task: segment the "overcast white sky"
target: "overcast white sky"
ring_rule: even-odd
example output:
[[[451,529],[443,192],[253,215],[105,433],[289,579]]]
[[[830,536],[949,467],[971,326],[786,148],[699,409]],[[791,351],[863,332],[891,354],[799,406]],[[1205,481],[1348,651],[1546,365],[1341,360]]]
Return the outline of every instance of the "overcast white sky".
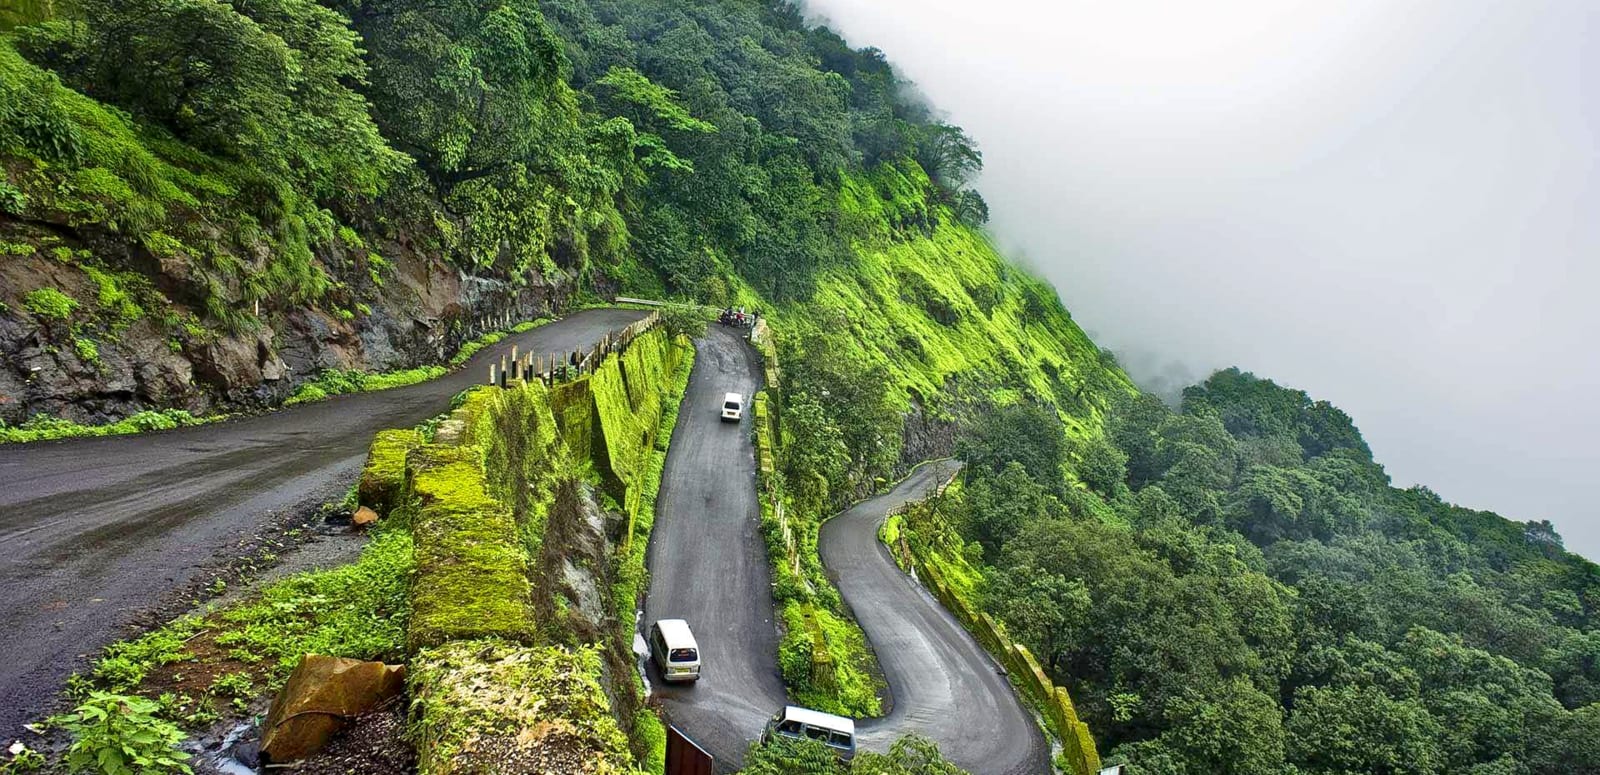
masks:
[[[1445,0],[1027,2],[1023,0],[811,0],[809,6],[856,46],[876,45],[943,110],[981,142],[988,167],[979,184],[992,207],[994,232],[1056,284],[1074,315],[1102,344],[1151,363],[1181,362],[1197,375],[1233,364],[1331,401],[1350,412],[1398,486],[1423,483],[1453,502],[1518,519],[1552,519],[1572,550],[1600,560],[1600,509],[1593,504],[1600,472],[1600,163],[1600,2]]]

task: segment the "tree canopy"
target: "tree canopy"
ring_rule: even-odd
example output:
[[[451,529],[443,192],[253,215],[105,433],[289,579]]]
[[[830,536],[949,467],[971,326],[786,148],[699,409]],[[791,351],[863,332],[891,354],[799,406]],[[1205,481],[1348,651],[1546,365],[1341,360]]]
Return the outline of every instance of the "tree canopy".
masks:
[[[1056,680],[1069,688],[1110,760],[1126,762],[1134,773],[1600,773],[1593,741],[1573,736],[1593,727],[1600,673],[1600,567],[1565,552],[1548,522],[1521,523],[1449,505],[1424,488],[1394,489],[1350,418],[1334,406],[1232,368],[1186,390],[1178,412],[1145,395],[1115,404],[1102,438],[1073,441],[1070,468],[1084,488],[1064,480],[1047,464],[1022,465],[1018,460],[1056,448],[1027,434],[1019,409],[984,414],[965,431],[969,481],[943,508],[964,539],[983,546],[983,605],[1036,653]]]

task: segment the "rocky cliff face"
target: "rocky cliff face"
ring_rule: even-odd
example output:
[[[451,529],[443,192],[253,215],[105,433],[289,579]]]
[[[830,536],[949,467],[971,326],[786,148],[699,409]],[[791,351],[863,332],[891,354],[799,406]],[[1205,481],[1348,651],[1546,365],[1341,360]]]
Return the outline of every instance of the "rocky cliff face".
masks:
[[[465,340],[501,323],[543,316],[563,306],[575,283],[569,270],[516,285],[503,278],[467,275],[400,235],[367,251],[336,247],[318,248],[317,260],[334,280],[332,293],[313,304],[243,302],[241,289],[219,286],[203,268],[204,258],[179,254],[163,256],[102,226],[74,227],[68,222],[27,221],[0,214],[0,420],[15,426],[40,412],[87,424],[113,421],[146,409],[182,409],[198,414],[274,405],[324,369],[394,370],[442,362]],[[247,323],[228,325],[207,314],[208,303],[233,306]],[[382,254],[380,271],[368,257]]]

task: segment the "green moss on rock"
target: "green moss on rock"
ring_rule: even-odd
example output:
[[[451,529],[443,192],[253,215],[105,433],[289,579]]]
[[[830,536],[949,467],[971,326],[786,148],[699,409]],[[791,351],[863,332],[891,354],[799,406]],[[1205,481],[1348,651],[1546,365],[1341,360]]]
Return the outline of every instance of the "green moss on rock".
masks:
[[[594,454],[595,440],[601,432],[598,426],[598,419],[593,409],[593,399],[588,378],[557,385],[550,390],[551,409],[560,430],[560,434],[569,451],[577,460],[590,460]]]
[[[419,755],[418,772],[424,775],[515,773],[532,775],[582,773],[598,775],[633,773],[627,739],[618,726],[600,682],[601,658],[597,648],[526,647],[498,640],[458,641],[422,652],[413,660],[409,677]]]
[[[669,385],[669,343],[663,330],[655,329],[637,338],[619,358],[606,358],[595,371],[590,386],[602,435],[603,449],[595,449],[597,461],[603,465],[607,488],[612,496],[622,503],[631,520],[637,515],[640,494],[639,481],[647,467],[648,457],[662,412],[661,394]]]
[[[371,446],[358,483],[359,502],[385,514],[396,505],[405,485],[406,473],[406,454],[425,443],[423,436],[418,430],[381,430],[376,436]]]
[[[429,445],[414,449],[408,456],[409,494],[418,502],[413,524],[417,572],[412,585],[412,614],[407,635],[408,647],[416,649],[452,640],[494,636],[526,641],[537,633],[528,603],[530,595],[524,555],[520,549],[516,525],[509,508],[488,496],[481,454],[476,448]]]

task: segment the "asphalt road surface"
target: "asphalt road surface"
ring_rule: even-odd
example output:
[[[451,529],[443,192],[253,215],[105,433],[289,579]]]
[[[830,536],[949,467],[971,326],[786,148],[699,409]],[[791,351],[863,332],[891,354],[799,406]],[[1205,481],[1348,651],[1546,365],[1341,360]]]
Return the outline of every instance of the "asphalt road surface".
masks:
[[[1050,772],[1049,747],[1030,713],[1022,707],[1010,683],[987,652],[916,580],[901,571],[877,537],[878,527],[889,512],[908,502],[924,498],[960,467],[952,461],[924,464],[890,492],[864,501],[823,524],[819,538],[820,557],[870,641],[891,691],[894,706],[886,717],[857,724],[859,744],[873,750],[885,750],[897,738],[914,732],[933,739],[947,757],[967,771],[989,775],[1032,775]]]
[[[465,368],[429,382],[382,392],[348,395],[250,418],[153,434],[0,446],[0,739],[22,738],[20,726],[44,711],[81,658],[117,638],[134,616],[187,584],[275,514],[313,506],[342,495],[359,470],[373,434],[379,429],[414,426],[445,409],[452,395],[487,378],[487,365],[515,345],[523,352],[564,352],[592,345],[603,334],[634,322],[645,313],[627,310],[590,310],[515,336],[479,353]]]
[[[654,691],[662,697],[671,721],[714,755],[723,772],[740,761],[749,741],[758,737],[765,721],[785,704],[785,693],[775,661],[778,646],[765,545],[760,534],[750,413],[739,424],[721,422],[720,411],[725,392],[751,396],[762,387],[757,355],[733,330],[713,324],[696,344],[698,352],[671,441],[657,499],[657,520],[653,526],[649,555],[651,573],[644,624],[666,618],[686,618],[700,647],[702,678],[692,685],[666,685],[651,671]]]
[[[777,639],[765,545],[760,536],[750,418],[737,425],[720,423],[719,412],[724,392],[754,393],[761,386],[756,354],[731,331],[713,325],[701,342],[663,473],[650,549],[651,581],[642,624],[665,618],[687,619],[701,649],[702,677],[695,685],[665,685],[652,670],[653,690],[663,699],[670,721],[716,757],[719,771],[732,771],[769,717],[787,702],[776,661]],[[819,542],[822,557],[877,653],[894,701],[889,716],[857,724],[862,747],[883,751],[899,736],[914,732],[933,738],[950,759],[981,775],[1031,775],[1049,772],[1049,746],[992,659],[928,593],[898,569],[876,538],[876,528],[891,508],[926,495],[954,470],[952,463],[924,465],[889,493],[863,502],[825,524]]]

